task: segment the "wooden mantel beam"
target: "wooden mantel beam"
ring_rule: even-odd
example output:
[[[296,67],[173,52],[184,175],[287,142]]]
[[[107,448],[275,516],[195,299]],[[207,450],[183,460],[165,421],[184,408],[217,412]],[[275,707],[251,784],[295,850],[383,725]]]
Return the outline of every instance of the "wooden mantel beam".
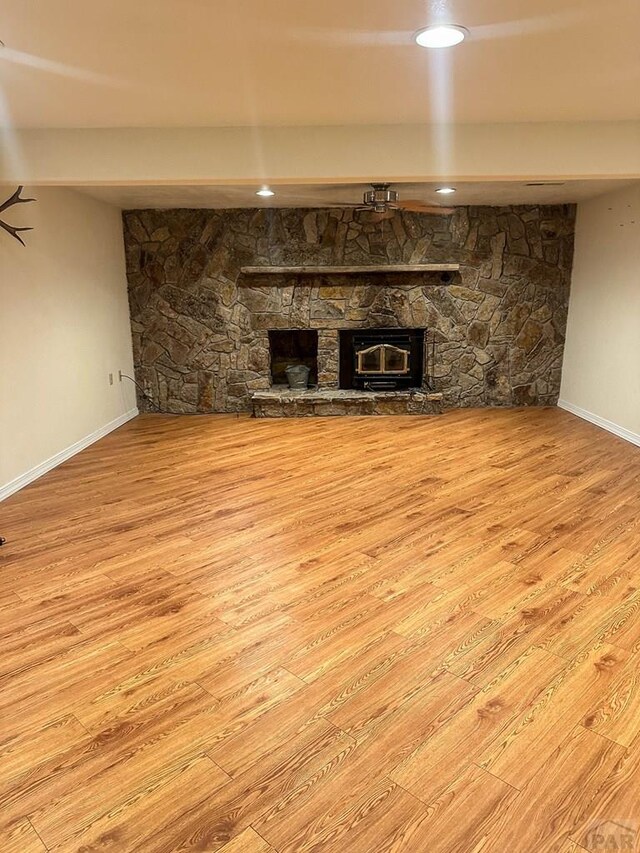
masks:
[[[385,264],[352,266],[344,265],[328,266],[330,265],[308,266],[241,266],[241,273],[248,276],[263,275],[344,275],[371,274],[421,273],[442,272],[457,272],[461,266],[456,263],[430,263],[426,264]]]

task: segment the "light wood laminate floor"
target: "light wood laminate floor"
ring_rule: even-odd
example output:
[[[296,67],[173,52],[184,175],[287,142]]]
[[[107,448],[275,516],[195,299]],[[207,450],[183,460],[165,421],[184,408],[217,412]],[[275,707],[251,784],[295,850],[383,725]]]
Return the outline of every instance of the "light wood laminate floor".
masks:
[[[0,531],[10,540],[0,551],[0,853],[213,851],[257,853],[313,851],[421,853],[610,853],[597,838],[630,839],[640,818],[640,450],[558,409],[457,411],[438,417],[345,418],[268,421],[231,417],[140,417],[0,505]]]

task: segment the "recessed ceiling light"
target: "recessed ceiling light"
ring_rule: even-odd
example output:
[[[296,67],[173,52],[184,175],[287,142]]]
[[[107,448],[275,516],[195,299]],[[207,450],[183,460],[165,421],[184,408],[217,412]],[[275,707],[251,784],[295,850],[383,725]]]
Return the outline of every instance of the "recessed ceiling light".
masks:
[[[419,46],[429,48],[440,48],[453,46],[463,41],[468,33],[466,28],[456,25],[440,25],[427,27],[418,31],[414,36],[415,41]]]
[[[456,188],[445,186],[446,187],[441,187],[436,189],[436,193],[446,195],[451,194],[456,192]]]
[[[256,192],[256,195],[263,197],[271,197],[275,195],[275,192],[268,188],[268,187],[264,187],[262,188]]]

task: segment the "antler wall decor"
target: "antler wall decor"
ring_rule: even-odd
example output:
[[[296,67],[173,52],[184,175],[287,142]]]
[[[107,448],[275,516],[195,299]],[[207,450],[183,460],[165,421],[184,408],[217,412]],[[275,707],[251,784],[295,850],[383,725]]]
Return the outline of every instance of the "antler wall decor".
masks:
[[[21,193],[25,187],[19,186],[17,189],[4,203],[0,204],[0,214],[13,205],[35,201],[33,198],[22,198]],[[0,219],[0,226],[19,241],[23,246],[26,245],[19,233],[28,230],[34,230],[30,227],[15,227],[5,222]]]

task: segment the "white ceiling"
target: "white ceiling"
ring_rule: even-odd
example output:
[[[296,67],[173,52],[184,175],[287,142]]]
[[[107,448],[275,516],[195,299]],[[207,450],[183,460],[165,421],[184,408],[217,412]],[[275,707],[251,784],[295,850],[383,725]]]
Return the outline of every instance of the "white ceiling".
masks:
[[[270,199],[257,198],[254,186],[98,186],[74,187],[81,192],[124,209],[159,208],[304,207],[331,207],[337,204],[360,203],[365,186],[359,184],[347,185],[285,185],[273,187],[277,194]],[[578,202],[635,183],[627,180],[578,180],[565,182],[562,186],[530,187],[519,181],[457,183],[455,195],[443,196],[434,193],[438,184],[393,184],[402,199],[418,199],[429,204],[450,205],[482,204],[487,205],[531,204],[548,204]]]
[[[7,45],[0,52],[0,125],[22,127],[134,127],[246,125],[392,124],[442,121],[473,122],[566,121],[631,119],[640,117],[640,0],[320,0],[3,0],[0,18],[0,37]],[[416,29],[441,20],[463,24],[472,32],[467,42],[449,51],[423,51],[410,38]]]

